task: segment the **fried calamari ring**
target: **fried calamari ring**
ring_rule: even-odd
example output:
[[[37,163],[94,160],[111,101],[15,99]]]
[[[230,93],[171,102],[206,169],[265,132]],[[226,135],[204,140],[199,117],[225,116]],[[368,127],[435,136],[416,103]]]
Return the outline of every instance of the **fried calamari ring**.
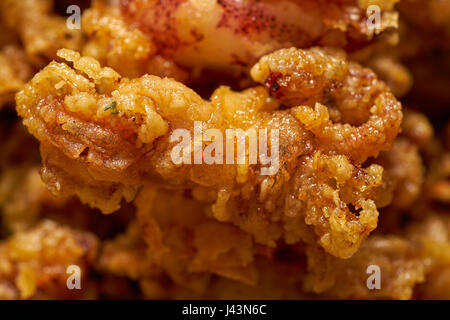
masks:
[[[378,80],[373,72],[355,63],[345,61],[341,52],[331,52],[317,48],[304,51],[292,48],[277,51],[264,57],[252,68],[251,73],[254,80],[265,84],[269,91],[284,104],[290,107],[295,107],[292,112],[307,128],[313,132],[320,147],[326,150],[350,155],[352,159],[358,162],[362,162],[369,157],[378,155],[380,151],[390,149],[400,127],[402,118],[401,105],[382,81]]]

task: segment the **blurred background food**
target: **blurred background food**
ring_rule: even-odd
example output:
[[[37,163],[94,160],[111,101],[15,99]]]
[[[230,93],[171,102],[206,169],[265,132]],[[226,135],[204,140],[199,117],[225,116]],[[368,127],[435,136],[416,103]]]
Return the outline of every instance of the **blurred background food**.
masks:
[[[450,299],[450,75],[450,0],[276,0],[165,0],[79,1],[53,0],[0,1],[0,299],[185,299]],[[280,128],[280,171],[273,177],[260,176],[258,166],[176,166],[170,162],[170,133],[176,128],[192,128],[194,120],[203,120],[211,128]],[[82,290],[67,290],[68,265],[78,265],[82,270]],[[81,29],[68,29],[66,7],[76,3],[81,9]],[[381,268],[382,289],[368,290],[366,283],[370,264]],[[371,4],[380,7],[380,28],[370,28],[366,11]],[[115,110],[102,108],[113,103]]]

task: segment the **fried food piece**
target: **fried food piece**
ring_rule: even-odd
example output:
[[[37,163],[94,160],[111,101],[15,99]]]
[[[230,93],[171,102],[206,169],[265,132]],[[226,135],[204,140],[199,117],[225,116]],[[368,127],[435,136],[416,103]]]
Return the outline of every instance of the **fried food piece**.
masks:
[[[220,223],[205,216],[206,205],[185,197],[178,193],[158,191],[154,188],[148,188],[140,194],[136,201],[137,209],[137,221],[130,224],[126,233],[111,241],[107,241],[102,251],[99,262],[99,269],[117,275],[125,275],[135,280],[139,280],[143,290],[148,297],[157,298],[165,297],[169,294],[177,294],[171,291],[171,287],[181,287],[198,295],[205,289],[206,282],[210,277],[210,273],[245,283],[254,285],[257,280],[257,275],[253,265],[254,259],[254,245],[250,236],[239,229],[229,224]],[[159,288],[160,292],[154,291],[163,275],[171,280],[172,285],[165,288]]]
[[[78,199],[73,198],[65,199],[57,198],[52,195],[42,181],[39,172],[40,164],[39,143],[30,135],[13,110],[5,109],[0,114],[0,138],[3,142],[1,146],[0,163],[0,235],[5,236],[20,231],[26,230],[36,225],[41,219],[50,219],[56,222],[70,225],[76,228],[94,232],[101,238],[112,235],[116,232],[123,230],[123,224],[131,214],[127,206],[113,217],[109,218],[99,212],[81,204]]]
[[[395,43],[396,12],[392,9],[397,0],[281,1],[146,0],[96,1],[83,15],[82,30],[70,31],[52,9],[57,4],[64,9],[70,2],[0,0],[0,106],[11,103],[11,97],[28,81],[35,68],[57,58],[56,49],[69,46],[113,69],[101,68],[96,61],[66,50],[59,52],[71,67],[53,62],[18,95],[18,109],[31,132],[40,140],[43,161],[42,178],[55,195],[74,195],[109,214],[133,199],[138,213],[124,234],[105,242],[98,262],[94,262],[99,238],[110,237],[129,223],[132,207],[127,205],[113,216],[99,217],[99,213],[75,201],[54,200],[39,180],[34,153],[22,132],[1,127],[2,151],[0,158],[0,206],[3,231],[16,233],[0,245],[0,298],[92,298],[98,295],[121,297],[135,295],[129,284],[137,281],[145,298],[360,298],[450,298],[449,231],[450,175],[447,130],[441,143],[433,134],[433,128],[422,114],[407,111],[402,126],[402,136],[396,139],[402,117],[400,106],[390,91],[399,98],[409,92],[413,75],[416,81],[406,100],[444,112],[448,99],[449,0],[430,0],[425,3],[403,0],[399,7],[407,23],[406,34],[397,50],[384,54],[377,51],[380,42]],[[175,164],[171,157],[176,142],[169,139],[176,129],[195,130],[194,121],[203,121],[202,131],[212,128],[224,133],[227,128],[279,130],[280,167],[274,175],[261,175],[262,164]],[[203,68],[234,73],[240,87],[249,87],[248,69],[264,54],[289,46],[331,45],[343,48],[354,57],[375,52],[370,60],[361,60],[387,82],[387,86],[371,71],[347,60],[342,52],[332,49],[286,49],[264,56],[251,71],[252,79],[262,85],[238,93],[224,86],[216,90],[208,101],[176,81],[143,75],[169,76],[180,82],[209,81],[202,73]],[[82,293],[66,290],[66,265],[81,263],[84,277]],[[365,8],[375,3],[382,8],[382,29],[368,29]],[[382,290],[367,289],[368,265],[380,266]],[[376,235],[364,241],[378,223],[378,209],[387,206],[380,214],[392,235]],[[93,264],[105,279],[94,286],[87,273]],[[72,225],[66,228],[45,220],[33,228],[37,221],[48,217]],[[216,75],[211,83],[225,81]],[[407,62],[408,70],[399,61]]]
[[[13,102],[14,96],[38,69],[57,57],[56,52],[59,48],[64,47],[79,50],[83,42],[81,31],[67,28],[66,18],[59,16],[53,10],[54,0],[30,0],[22,1],[0,0],[0,15],[2,22],[0,32],[5,33],[1,35],[0,44],[0,108],[7,103]]]
[[[392,91],[397,98],[400,98],[406,95],[410,90],[413,84],[413,78],[411,72],[401,63],[391,56],[387,55],[377,55],[367,61],[367,66],[373,70],[383,81],[385,81]]]
[[[139,282],[146,298],[180,299],[189,297],[215,299],[233,298],[262,299],[324,298],[389,299],[409,299],[426,289],[425,280],[430,279],[436,286],[438,279],[445,279],[445,265],[448,248],[426,245],[432,241],[421,232],[411,232],[411,236],[378,235],[368,239],[351,259],[338,259],[326,253],[322,248],[311,246],[303,246],[282,246],[275,249],[256,245],[236,247],[246,243],[238,229],[206,218],[203,214],[207,207],[178,193],[158,191],[154,188],[142,193],[137,205],[142,210],[139,223],[132,223],[126,233],[107,243],[101,255],[99,269],[108,274],[125,275]],[[243,268],[235,268],[232,274],[214,271],[211,267],[216,265],[224,269],[241,260],[236,252],[246,252],[254,257],[250,263],[258,277],[250,283],[243,280],[247,273]],[[381,280],[381,290],[370,290],[367,286],[367,281],[372,272],[367,272],[368,266],[379,266]],[[432,236],[437,239],[443,239],[440,232],[433,232]],[[221,230],[235,230],[225,238]],[[198,243],[203,233],[207,235],[204,242]],[[444,292],[445,281],[437,292]],[[210,277],[210,273],[219,274],[220,278]],[[432,279],[442,275],[437,270],[443,270],[442,278]],[[423,224],[416,224],[422,229]]]
[[[2,210],[2,227],[8,231],[21,231],[26,229],[35,223],[42,208],[42,204],[55,202],[59,201],[49,193],[42,181],[39,174],[39,166],[33,167],[22,166],[22,167],[11,168],[0,175],[0,207]]]
[[[102,64],[113,68],[124,76],[132,78],[141,76],[148,73],[162,77],[170,77],[182,82],[186,81],[188,77],[187,72],[179,67],[174,62],[156,54],[156,46],[137,28],[127,25],[123,20],[120,13],[120,8],[111,4],[107,4],[102,1],[95,1],[92,5],[92,7],[84,12],[82,17],[83,33],[87,39],[83,46],[82,51],[83,55],[94,57]]]
[[[450,94],[448,90],[450,79],[448,75],[450,71],[450,0],[438,0],[420,1],[406,0],[399,3],[398,7],[404,26],[400,39],[399,47],[395,49],[400,60],[410,71],[414,79],[413,87],[406,98],[412,104],[418,107],[420,111],[441,118],[449,118],[448,107],[450,100]]]
[[[427,145],[431,143],[434,136],[434,130],[432,125],[429,120],[424,114],[417,112],[409,110],[404,110],[404,118],[402,124],[402,136],[404,136],[410,140],[413,143],[422,151],[426,150]]]
[[[13,51],[8,47],[4,48],[5,53],[0,55],[0,64],[4,66],[0,75],[0,104],[4,94],[8,93],[10,98],[17,91],[21,89],[22,85],[31,78],[31,71],[25,74],[26,69],[40,68],[52,60],[57,58],[56,51],[63,47],[82,51],[84,55],[91,56],[99,60],[103,64],[113,67],[127,77],[137,77],[148,73],[160,76],[168,76],[184,82],[189,75],[172,61],[155,54],[154,46],[143,33],[137,29],[125,24],[121,17],[119,7],[107,1],[94,1],[91,8],[83,12],[81,21],[82,29],[70,29],[67,25],[68,17],[60,16],[53,9],[59,5],[65,10],[71,4],[56,3],[51,0],[30,0],[19,3],[15,1],[3,0],[0,3],[0,10],[11,33],[17,32],[25,52],[21,53],[18,48]],[[78,3],[83,7],[87,5]],[[27,13],[22,16],[21,12]]]
[[[383,85],[368,71],[351,64],[347,69],[347,62],[317,49],[305,52],[288,49],[275,54],[288,54],[303,57],[294,68],[300,69],[318,56],[336,60],[341,66],[341,75],[332,81],[344,92],[354,93],[357,88],[344,84],[348,77],[354,80],[365,75],[377,89],[377,95],[367,83],[367,105],[373,102],[375,107],[360,112],[358,120],[364,121],[363,115],[373,113],[367,123],[357,126],[327,122],[314,125],[314,119],[298,113],[297,109],[278,111],[269,111],[278,106],[261,86],[237,94],[226,88],[219,88],[209,102],[203,100],[191,90],[172,80],[149,76],[133,80],[122,78],[110,68],[101,68],[96,61],[66,50],[60,51],[60,55],[73,62],[79,73],[63,64],[53,62],[34,78],[17,97],[17,109],[27,127],[41,142],[41,151],[44,163],[43,178],[53,193],[61,195],[77,194],[81,200],[106,212],[116,211],[122,197],[131,200],[140,184],[155,183],[174,188],[190,188],[197,199],[215,203],[212,207],[213,214],[218,220],[232,222],[254,235],[258,242],[274,246],[276,240],[284,235],[287,242],[315,241],[314,232],[329,253],[342,257],[349,257],[355,252],[365,237],[375,228],[378,214],[374,201],[375,189],[382,184],[382,168],[374,164],[364,169],[351,163],[349,159],[360,163],[370,156],[391,145],[401,120],[400,105]],[[207,127],[276,128],[280,129],[280,162],[282,166],[275,176],[262,177],[256,165],[176,165],[171,160],[171,149],[176,145],[169,141],[169,134],[178,127],[192,129],[194,120],[204,120]],[[370,130],[371,124],[377,128],[379,135],[374,137],[367,131],[360,142],[353,143],[354,131]],[[335,150],[335,136],[328,140],[327,127],[337,134],[340,126],[347,134]],[[361,100],[342,96],[344,105],[353,107]],[[325,71],[305,68],[305,74],[310,77]],[[330,80],[325,78],[317,83],[327,92]],[[322,95],[316,90],[312,98],[323,102]],[[352,213],[348,206],[350,202],[360,213]],[[236,117],[236,106],[242,109],[242,117]],[[117,109],[113,112],[106,108],[112,102]],[[361,72],[355,75],[351,68]],[[336,151],[344,154],[333,155]],[[310,110],[306,105],[302,110]],[[325,140],[321,136],[325,130]]]
[[[397,24],[397,14],[393,9],[394,0],[378,1],[377,5],[382,8],[380,29],[372,28],[367,24],[366,8],[370,3],[351,1],[325,3],[309,0],[305,2],[287,1],[273,3],[269,1],[237,3],[230,1],[200,0],[156,2],[152,1],[126,1],[119,5],[115,1],[94,0],[90,9],[84,11],[82,17],[82,30],[70,29],[66,26],[66,17],[59,16],[54,11],[55,3],[51,0],[30,0],[21,2],[2,0],[0,5],[7,26],[18,34],[31,62],[39,67],[56,57],[56,50],[64,47],[80,51],[84,55],[91,56],[125,76],[135,78],[147,73],[163,77],[168,76],[182,82],[202,83],[203,69],[230,74],[234,74],[233,80],[245,78],[244,83],[248,83],[247,70],[260,56],[280,48],[294,46],[307,48],[316,45],[327,45],[343,47],[351,51],[365,45],[384,30],[394,30]],[[191,74],[179,66],[188,68]],[[318,26],[313,21],[321,21]],[[21,12],[28,13],[22,17]]]
[[[347,260],[341,260],[326,254],[321,248],[311,248],[307,251],[308,257],[308,267],[309,273],[305,283],[305,289],[324,294],[327,297],[345,299],[353,298],[360,299],[374,299],[378,298],[387,299],[408,299],[412,297],[414,287],[419,283],[423,283],[425,279],[426,263],[421,258],[416,244],[396,236],[375,236],[368,239],[354,256]],[[374,271],[367,272],[369,266],[378,266],[380,271],[381,283],[380,289],[370,290],[367,285],[369,277]]]
[[[0,126],[5,132],[2,136],[2,142],[0,160],[0,195],[1,223],[2,231],[8,232],[24,230],[31,225],[36,222],[37,216],[43,203],[61,202],[50,194],[41,179],[39,173],[39,166],[40,160],[38,143],[30,136],[17,117],[11,117],[13,110],[4,110],[0,116],[2,121]]]
[[[275,2],[266,0],[262,1],[247,0],[243,1],[221,0],[171,0],[165,1],[133,0],[121,2],[122,15],[127,23],[136,26],[146,34],[156,46],[157,52],[183,66],[191,68],[206,68],[241,73],[254,64],[260,57],[277,49],[294,46],[300,48],[306,48],[314,46],[333,46],[354,50],[365,45],[383,30],[397,27],[397,14],[393,9],[394,1],[376,1],[382,10],[380,28],[371,28],[367,21],[366,9],[372,3],[365,1],[317,1],[313,0],[301,1],[282,0]]]
[[[147,298],[181,299],[189,297],[215,299],[237,298],[250,299],[336,298],[373,299],[408,299],[413,297],[432,298],[446,297],[448,286],[448,257],[450,252],[448,245],[448,219],[443,216],[432,215],[423,222],[414,223],[406,235],[376,235],[368,239],[354,256],[348,259],[338,259],[326,253],[322,248],[314,246],[281,246],[276,249],[255,245],[245,248],[254,258],[250,263],[258,275],[257,281],[248,283],[235,275],[245,276],[244,269],[235,269],[232,277],[225,273],[217,273],[208,268],[216,264],[222,268],[238,261],[230,255],[237,247],[225,254],[223,248],[232,248],[233,244],[246,243],[238,234],[230,234],[226,237],[220,236],[219,229],[231,227],[206,218],[203,214],[207,207],[178,193],[166,192],[152,188],[143,193],[137,205],[144,213],[140,213],[140,223],[132,223],[125,234],[106,244],[100,260],[100,268],[103,272],[127,276],[138,281]],[[368,280],[374,269],[367,271],[369,266],[379,267],[382,287],[378,290],[370,290],[367,286]],[[206,242],[198,243],[199,236],[205,229],[214,234],[205,237]],[[211,272],[222,276],[218,278],[208,276]],[[198,274],[197,266],[203,267]],[[243,252],[241,247],[237,252]]]
[[[448,143],[448,131],[449,125],[440,130],[439,134],[433,136],[432,134],[427,145],[422,147],[422,151],[427,164],[427,172],[424,187],[423,198],[423,202],[432,207],[438,206],[439,207],[446,208],[450,203],[450,185],[449,181],[450,173],[450,147]],[[416,127],[420,128],[420,121]],[[425,131],[422,128],[416,131]]]
[[[352,118],[364,123],[352,126],[342,123],[333,123],[325,118],[314,120],[310,106],[273,111],[278,105],[261,86],[239,93],[220,87],[213,95],[210,102],[203,100],[190,89],[172,80],[149,76],[131,80],[124,78],[111,69],[100,67],[99,63],[91,58],[81,58],[76,52],[61,50],[60,55],[73,62],[76,71],[63,64],[53,62],[36,76],[17,96],[17,111],[32,134],[41,141],[41,151],[44,164],[42,176],[52,192],[60,195],[77,194],[82,201],[108,212],[117,211],[121,199],[133,200],[137,188],[148,183],[174,188],[190,188],[196,199],[214,203],[212,209],[214,217],[221,221],[230,221],[254,235],[258,242],[274,246],[276,240],[282,237],[289,243],[315,241],[314,232],[327,251],[336,256],[349,257],[355,252],[363,240],[376,226],[378,212],[374,200],[375,189],[382,184],[382,167],[375,164],[363,169],[360,164],[367,158],[390,146],[398,131],[402,115],[400,105],[384,85],[368,69],[363,69],[318,49],[307,51],[289,49],[278,52],[273,55],[304,57],[291,65],[296,70],[304,69],[305,76],[319,78],[318,87],[327,92],[330,80],[337,88],[334,93],[342,98],[342,105],[355,109],[358,102],[365,101],[365,107]],[[262,176],[259,165],[203,165],[175,164],[171,159],[172,148],[177,144],[170,141],[170,135],[177,127],[193,130],[193,121],[204,121],[207,128],[247,128],[279,129],[280,169],[272,176]],[[307,69],[318,58],[333,60],[342,67],[336,78],[320,68]],[[364,78],[371,80],[361,89],[346,83],[349,78],[355,81]],[[326,103],[320,91],[313,89],[311,99]],[[360,213],[352,213],[348,206],[350,202]],[[271,59],[272,55],[263,59],[258,68],[263,71],[261,64]],[[322,105],[322,116],[329,111]],[[360,92],[367,93],[361,101]],[[300,81],[298,92],[303,92]]]
[[[64,47],[79,50],[82,43],[82,35],[79,29],[69,29],[66,24],[66,18],[56,15],[53,11],[53,0],[28,0],[24,1],[4,0],[0,0],[0,14],[6,26],[18,34],[22,42],[29,59],[36,65],[44,65],[50,60],[56,58],[56,52],[59,48]]]
[[[273,253],[274,249],[255,245],[250,247],[238,248],[233,245],[240,241],[243,234],[237,228],[205,218],[201,211],[191,211],[200,204],[193,205],[193,200],[158,190],[158,199],[165,200],[170,198],[174,203],[163,204],[159,201],[154,203],[158,208],[151,213],[163,232],[163,242],[169,250],[156,260],[152,247],[145,245],[142,228],[136,223],[132,223],[126,233],[111,241],[107,242],[101,254],[99,269],[104,274],[114,274],[125,275],[138,281],[145,297],[156,299],[224,299],[228,298],[245,299],[303,298],[308,296],[300,290],[300,285],[306,271],[303,252],[283,249],[283,252]],[[199,237],[207,228],[210,232],[235,230],[226,238],[222,238],[223,232],[209,236],[206,242],[199,243]],[[242,268],[242,261],[236,253],[248,252],[254,258],[246,268]],[[196,232],[195,221],[200,221],[202,231]],[[251,283],[247,281],[249,274],[253,274]],[[231,243],[227,244],[228,239]]]
[[[390,176],[394,188],[393,199],[391,206],[394,208],[402,210],[409,209],[411,206],[417,199],[421,193],[425,177],[425,168],[417,146],[403,137],[399,137],[395,142],[391,150],[380,155],[376,162],[384,167]]]
[[[277,250],[260,245],[256,245],[249,235],[229,224],[218,222],[207,216],[208,206],[192,199],[189,195],[150,188],[140,194],[136,202],[138,210],[138,221],[132,222],[125,233],[112,240],[106,242],[100,255],[98,268],[102,273],[125,276],[138,281],[146,298],[167,299],[197,298],[201,299],[246,298],[297,298],[306,296],[298,289],[306,271],[303,249],[286,247]]]
[[[415,294],[416,298],[423,299],[450,299],[450,220],[448,215],[450,211],[447,207],[447,211],[442,214],[437,214],[431,210],[427,211],[427,216],[424,220],[414,224],[409,228],[408,233],[411,238],[421,243],[423,260],[427,262],[427,278],[425,283],[417,288]]]
[[[4,104],[14,101],[14,96],[17,91],[21,90],[22,86],[30,79],[34,68],[30,66],[27,58],[23,51],[18,47],[14,45],[8,45],[0,49],[0,108],[2,108]]]
[[[50,193],[41,179],[39,172],[39,165],[32,166],[24,165],[12,166],[0,175],[0,199],[1,221],[2,231],[7,235],[30,229],[38,224],[40,220],[48,219],[64,225],[70,225],[71,227],[95,233],[100,238],[110,237],[123,230],[126,223],[130,220],[134,213],[129,207],[124,207],[112,217],[106,216],[95,210],[81,204],[79,200],[73,197],[66,199],[56,198]]]
[[[446,195],[450,190],[446,182],[449,171],[446,162],[449,153],[441,142],[441,135],[434,135],[434,130],[426,116],[420,113],[406,110],[401,134],[390,151],[381,154],[375,161],[383,166],[388,177],[385,181],[390,181],[392,185],[394,198],[390,206],[381,210],[378,231],[384,234],[389,233],[397,233],[409,225],[411,221],[418,221],[427,219],[429,212],[433,212],[438,208],[442,210],[449,210],[446,206],[448,202]]]
[[[349,155],[351,159],[361,163],[371,156],[377,156],[380,151],[389,150],[399,130],[402,117],[400,105],[384,83],[378,80],[376,75],[371,71],[351,62],[347,63],[339,53],[330,52],[315,48],[305,51],[297,50],[292,48],[278,51],[264,57],[253,67],[251,72],[254,80],[265,84],[269,91],[286,106],[294,107],[293,112],[306,128],[312,131],[321,149]],[[371,135],[372,131],[377,131],[378,135]]]
[[[295,249],[285,248],[274,253],[272,257],[264,257],[258,256],[255,263],[259,276],[259,283],[255,286],[250,286],[223,278],[212,278],[207,290],[204,295],[199,298],[206,299],[256,299],[260,300],[273,299],[281,300],[304,299],[313,299],[319,296],[302,291],[302,285],[303,279],[306,274],[306,265],[304,262],[304,253],[297,253]]]
[[[433,161],[430,165],[425,187],[425,193],[427,197],[430,201],[434,201],[443,204],[450,205],[450,184],[449,180],[450,174],[450,152],[444,152],[440,157]]]
[[[32,230],[18,233],[0,244],[0,298],[5,299],[31,298],[36,299],[60,299],[64,297],[80,298],[84,296],[77,296],[77,290],[68,290],[66,283],[67,277],[66,268],[70,265],[78,265],[82,271],[82,280],[87,287],[89,269],[95,257],[97,248],[97,238],[91,234],[73,230],[67,227],[60,226],[49,220],[42,222]],[[86,288],[82,294],[88,294],[90,290]]]

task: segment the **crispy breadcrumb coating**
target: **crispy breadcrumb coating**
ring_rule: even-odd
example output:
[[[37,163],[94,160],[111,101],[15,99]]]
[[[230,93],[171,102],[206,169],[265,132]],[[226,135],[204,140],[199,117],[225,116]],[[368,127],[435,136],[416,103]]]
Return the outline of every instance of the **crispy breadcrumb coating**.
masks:
[[[282,78],[277,94],[283,104],[293,91],[294,84],[281,82],[288,78],[301,90],[307,79],[314,78],[318,89],[314,88],[311,98],[319,109],[316,119],[310,106],[271,111],[279,106],[269,95],[273,86],[267,91],[260,86],[240,93],[224,88],[217,89],[209,102],[202,99],[191,90],[173,80],[147,76],[132,80],[123,78],[111,68],[102,68],[97,61],[68,50],[60,50],[59,55],[72,62],[76,71],[64,64],[54,62],[37,74],[17,97],[17,109],[27,127],[41,142],[41,152],[44,164],[42,176],[52,192],[60,195],[77,194],[81,200],[107,213],[117,210],[122,197],[130,201],[141,185],[164,182],[173,188],[190,188],[197,199],[215,203],[211,206],[214,217],[220,221],[230,221],[255,236],[257,242],[272,246],[282,237],[288,243],[318,241],[332,255],[349,258],[358,248],[365,237],[376,227],[378,212],[374,201],[376,190],[382,183],[382,167],[374,164],[365,168],[361,167],[363,161],[390,146],[398,131],[402,116],[401,107],[383,83],[369,70],[347,62],[342,54],[332,55],[321,49],[302,50],[285,49],[263,58],[252,70],[254,79],[262,82],[274,72],[279,72]],[[257,170],[258,165],[175,165],[169,157],[174,143],[169,142],[169,134],[178,127],[192,129],[195,120],[205,122],[207,127],[267,128],[280,130],[280,169],[276,175],[264,177]],[[338,102],[330,105],[345,123],[334,123],[328,119],[325,96],[329,95],[330,89]],[[274,55],[283,57],[292,63],[283,65],[283,58],[270,70]],[[337,71],[325,64],[316,63],[320,58],[341,66]],[[237,108],[244,108],[241,117],[226,115]],[[296,101],[299,105],[313,102],[289,98],[291,105]],[[351,83],[360,80],[365,86],[357,87]],[[367,108],[355,108],[362,100]],[[116,113],[107,109],[113,102]],[[360,110],[351,117],[348,110]],[[295,78],[300,69],[304,77]],[[350,204],[360,213],[350,211]]]
[[[379,151],[390,149],[399,129],[402,117],[401,106],[384,83],[378,80],[376,75],[371,71],[351,62],[347,63],[338,53],[333,54],[323,50],[314,48],[307,51],[292,49],[281,50],[263,57],[252,69],[252,77],[257,81],[265,84],[269,91],[273,94],[284,104],[294,108],[293,113],[307,128],[313,132],[320,148],[332,152],[348,154],[351,159],[361,163],[369,157],[378,155]]]

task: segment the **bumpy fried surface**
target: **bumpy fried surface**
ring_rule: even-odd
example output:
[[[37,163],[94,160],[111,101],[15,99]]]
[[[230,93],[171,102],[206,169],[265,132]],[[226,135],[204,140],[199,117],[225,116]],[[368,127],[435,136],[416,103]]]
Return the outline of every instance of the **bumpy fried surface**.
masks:
[[[436,49],[426,46],[431,50],[427,52],[420,52],[404,59],[406,65],[412,74],[415,81],[411,91],[407,97],[411,104],[417,105],[419,110],[435,117],[442,117],[447,120],[449,116],[448,106],[450,102],[450,94],[447,89],[450,85],[450,80],[448,76],[450,72],[450,49]]]
[[[284,238],[288,243],[317,241],[310,234],[315,234],[324,248],[331,254],[349,258],[357,249],[363,240],[376,226],[378,214],[375,203],[374,190],[382,184],[382,167],[375,164],[363,169],[360,165],[366,158],[390,147],[399,129],[402,116],[400,105],[381,81],[369,70],[347,62],[340,54],[332,55],[321,49],[306,50],[286,49],[265,57],[254,68],[252,74],[255,80],[267,83],[275,71],[281,75],[276,95],[281,103],[305,105],[297,108],[269,111],[279,106],[261,86],[238,93],[224,87],[216,90],[209,102],[202,99],[191,90],[176,81],[150,76],[129,80],[108,68],[102,68],[93,58],[81,58],[76,52],[61,50],[59,54],[73,63],[78,72],[64,64],[52,63],[37,75],[17,97],[17,109],[27,127],[41,142],[41,151],[44,163],[42,177],[54,194],[77,194],[81,200],[108,213],[116,210],[122,197],[132,200],[139,185],[164,182],[176,188],[189,188],[198,200],[213,201],[212,213],[220,221],[231,221],[255,236],[258,242],[274,246],[277,239]],[[222,128],[276,128],[280,130],[280,168],[275,176],[261,176],[258,165],[175,165],[169,156],[175,143],[169,141],[169,134],[178,127],[192,128],[195,120],[205,121],[205,127]],[[315,79],[318,89],[314,88],[309,101],[290,95],[293,87],[309,89],[308,79]],[[322,103],[328,102],[331,94],[337,102],[329,104],[335,115],[330,121],[327,109]],[[368,106],[350,117],[350,111],[362,102]],[[118,115],[104,108],[113,101],[117,104]],[[333,62],[341,68],[333,69],[324,63],[317,63],[320,59]],[[357,214],[350,211],[349,204],[362,211]],[[236,108],[242,108],[242,117],[237,117]],[[302,76],[296,77],[298,69],[303,71]],[[283,64],[281,55],[291,64]],[[270,61],[282,61],[271,67]],[[363,84],[355,87],[354,82]]]

